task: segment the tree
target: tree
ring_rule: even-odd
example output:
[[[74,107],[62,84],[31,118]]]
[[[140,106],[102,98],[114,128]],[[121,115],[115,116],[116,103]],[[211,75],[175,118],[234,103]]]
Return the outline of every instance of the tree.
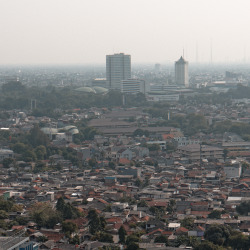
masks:
[[[126,240],[126,244],[127,246],[131,244],[131,243],[138,242],[140,241],[138,240],[140,240],[138,236],[134,234],[132,234],[128,236]]]
[[[143,130],[139,128],[135,130],[133,134],[134,137],[138,136],[142,137],[140,136],[144,136],[148,137],[149,135],[149,131],[147,130]]]
[[[61,197],[60,197],[57,202],[56,205],[56,209],[61,212],[63,213],[64,208],[66,203],[65,202],[63,198]]]
[[[215,219],[220,219],[221,217],[221,211],[217,210],[213,210],[208,216],[208,218]]]
[[[151,151],[159,151],[161,149],[159,144],[147,144],[147,146],[150,152]]]
[[[116,165],[115,164],[114,162],[110,161],[109,160],[108,166],[109,168],[114,169]]]
[[[49,140],[48,136],[43,133],[38,126],[39,125],[34,125],[34,126],[30,131],[29,135],[28,136],[28,140],[30,144],[34,147],[41,146],[39,145],[48,146],[49,142]]]
[[[142,184],[142,182],[138,177],[135,182],[135,186],[140,187]]]
[[[68,203],[65,203],[64,199],[61,197],[60,197],[57,202],[56,206],[56,210],[61,213],[61,214],[64,219],[71,219],[76,218],[81,216],[81,215],[77,208],[75,208],[72,204]]]
[[[3,162],[3,167],[5,168],[9,168],[10,166],[14,161],[14,159],[12,158],[4,158],[2,164]]]
[[[242,165],[242,174],[244,174],[246,170],[250,168],[250,164],[246,162],[243,162]]]
[[[97,162],[95,158],[90,158],[92,159],[89,159],[88,163],[91,168],[94,168],[96,166]]]
[[[156,220],[157,219],[163,218],[161,217],[164,216],[166,211],[165,212],[165,207],[153,207],[153,206],[149,208],[149,210],[152,214],[156,216]]]
[[[17,216],[19,217],[16,217],[15,221],[20,225],[27,225],[29,221],[30,220],[26,217],[22,216]]]
[[[78,234],[76,234],[70,241],[70,243],[76,245],[80,244],[80,238]]]
[[[146,187],[150,184],[149,179],[149,177],[146,177],[142,184],[142,187]]]
[[[71,204],[70,203],[66,203],[68,204],[65,204],[63,211],[63,217],[66,219],[72,219],[73,217],[73,208]]]
[[[39,160],[36,164],[34,169],[34,173],[38,173],[43,172],[46,170],[46,166],[44,162],[40,161]]]
[[[159,235],[161,236],[157,236],[154,241],[156,243],[166,243],[164,244],[168,245],[168,240],[167,236],[163,235]]]
[[[0,210],[0,220],[5,219],[9,218],[8,217],[8,213],[6,211],[2,210]]]
[[[57,211],[53,209],[49,203],[35,203],[32,207],[30,212],[31,214],[31,218],[37,223],[39,227],[42,227],[53,228],[56,224],[61,222],[62,221],[61,214]]]
[[[23,205],[19,204],[15,204],[17,203],[13,204],[12,208],[11,209],[12,212],[22,212],[23,210]]]
[[[104,230],[107,224],[107,223],[104,217],[102,216],[98,217],[100,218],[100,221],[102,230]]]
[[[204,236],[205,239],[212,242],[213,244],[220,245],[222,246],[228,239],[231,234],[232,230],[229,226],[225,225],[221,225],[215,224],[213,225],[212,225],[205,231]]]
[[[248,215],[248,214],[250,211],[250,201],[244,201],[240,203],[241,204],[236,207],[236,211],[241,215]]]
[[[14,204],[14,202],[10,200],[5,200],[2,195],[0,198],[0,210],[2,210],[6,212],[10,212],[11,211]]]
[[[28,146],[23,143],[19,142],[15,143],[12,147],[13,151],[16,153],[21,154],[25,153],[28,147]]]
[[[175,210],[176,208],[176,201],[172,199],[169,201],[169,202],[166,210],[170,213],[172,214]]]
[[[203,242],[194,248],[194,250],[220,250],[220,247],[219,247],[211,242],[209,241],[205,241]]]
[[[182,235],[181,235],[177,237],[177,244],[178,246],[183,245],[185,245],[195,247],[199,245],[199,241],[197,237]]]
[[[166,142],[166,151],[169,153],[174,152],[177,148],[177,144],[176,144],[172,142]]]
[[[113,240],[113,236],[111,234],[103,232],[99,232],[96,234],[96,238],[101,242],[106,242],[111,243],[115,242]]]
[[[10,92],[14,93],[12,92],[20,92],[20,93],[24,91],[25,87],[20,81],[8,81],[8,82],[2,85],[2,91],[5,93]]]
[[[48,241],[48,238],[46,236],[42,235],[43,236],[39,236],[37,239],[38,242],[44,242]]]
[[[148,207],[148,205],[146,201],[144,200],[140,200],[137,204],[138,207]]]
[[[128,244],[126,250],[138,250],[139,249],[139,245],[135,242],[132,242]]]
[[[185,217],[181,222],[181,226],[186,228],[190,230],[192,230],[194,227],[194,218],[190,217]]]
[[[118,231],[119,238],[119,242],[124,244],[125,242],[127,233],[124,227],[122,226],[121,226]]]
[[[96,210],[95,209],[91,209],[90,211],[89,209],[88,216],[87,216],[89,220],[89,229],[90,233],[94,235],[95,234],[98,232],[103,231],[105,227],[106,222],[104,218],[103,217],[99,217],[99,216]]]
[[[224,162],[225,160],[226,162],[227,155],[228,157],[229,150],[225,148],[223,151]]]
[[[69,222],[64,221],[62,224],[62,231],[65,233],[67,233],[71,235],[72,233],[76,232],[78,228],[76,224],[72,222],[68,221]]]
[[[45,159],[46,153],[47,153],[46,151],[46,147],[42,145],[39,146],[38,145],[35,149],[35,152],[38,160],[42,160]]]
[[[37,160],[36,155],[33,150],[28,149],[23,153],[23,157],[24,161],[28,162],[29,161],[36,161]]]
[[[54,228],[55,225],[62,221],[61,216],[58,212],[54,211],[52,211],[54,212],[50,214],[46,222],[45,226],[49,228]]]
[[[234,248],[232,249],[237,249],[248,250],[250,247],[250,241],[249,237],[246,236],[239,232],[235,235],[230,236],[228,241],[229,245],[230,246]]]

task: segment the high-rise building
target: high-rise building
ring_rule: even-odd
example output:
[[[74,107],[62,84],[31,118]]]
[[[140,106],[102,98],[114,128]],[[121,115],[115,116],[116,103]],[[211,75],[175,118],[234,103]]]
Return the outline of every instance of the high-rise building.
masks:
[[[106,58],[106,74],[107,84],[110,89],[121,89],[121,81],[124,80],[131,78],[131,57],[130,55],[126,55],[123,53],[119,53],[121,54],[107,55]]]
[[[189,86],[188,66],[188,62],[184,60],[185,59],[181,56],[179,60],[175,62],[175,81],[177,85],[179,85],[187,87]]]
[[[155,65],[155,72],[159,73],[161,70],[161,64],[157,63]]]

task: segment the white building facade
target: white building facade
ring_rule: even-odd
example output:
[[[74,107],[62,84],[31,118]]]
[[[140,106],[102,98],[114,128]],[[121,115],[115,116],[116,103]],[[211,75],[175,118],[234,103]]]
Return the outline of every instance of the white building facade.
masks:
[[[128,79],[126,80],[122,80],[121,83],[121,91],[122,93],[133,94],[141,93],[145,94],[145,82],[144,80],[136,79]]]
[[[113,89],[121,89],[121,82],[122,80],[126,80],[131,78],[131,57],[130,55],[126,55],[123,53],[119,53],[121,54],[107,55],[106,58],[106,77],[108,88]]]
[[[235,163],[228,165],[226,164],[223,169],[224,169],[225,175],[226,173],[226,178],[230,179],[233,178],[240,178],[241,176],[242,171],[242,167],[241,163]]]
[[[175,81],[177,85],[188,87],[189,85],[188,65],[188,62],[184,60],[185,59],[181,56],[179,60],[175,62]]]

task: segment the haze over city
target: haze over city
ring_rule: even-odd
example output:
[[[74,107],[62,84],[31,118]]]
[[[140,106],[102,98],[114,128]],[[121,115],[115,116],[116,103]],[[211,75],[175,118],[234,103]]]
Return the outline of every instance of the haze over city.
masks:
[[[197,250],[250,250],[250,36],[246,27],[250,22],[250,1],[244,0],[72,0],[0,0],[0,235],[0,250],[37,250],[41,249],[74,250],[174,250],[182,249]]]
[[[133,63],[171,63],[178,59],[184,49],[185,57],[190,63],[211,63],[248,63],[250,58],[248,45],[250,41],[250,36],[245,27],[250,21],[249,11],[250,5],[249,1],[243,0],[238,1],[226,0],[215,1],[193,0],[188,1],[182,0],[172,1],[154,0],[129,0],[125,1],[109,0],[104,1],[100,0],[75,0],[71,1],[67,0],[13,0],[9,1],[3,0],[0,4],[0,27],[1,31],[0,50],[0,64],[105,64],[105,55],[123,52],[131,55]]]

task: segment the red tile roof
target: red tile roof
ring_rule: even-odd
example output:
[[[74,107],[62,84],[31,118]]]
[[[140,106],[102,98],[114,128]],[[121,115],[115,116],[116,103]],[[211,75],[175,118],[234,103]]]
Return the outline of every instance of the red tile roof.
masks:
[[[25,228],[25,226],[15,225],[13,227],[12,225],[12,230],[21,230]]]
[[[188,229],[184,227],[181,227],[177,229],[176,232],[177,234],[182,233],[187,233],[189,230]]]
[[[123,223],[122,219],[119,217],[114,217],[106,219],[107,224],[108,223],[112,223],[110,224],[115,223],[113,224],[118,223]]]
[[[119,159],[119,163],[120,163],[125,165],[130,164],[130,160],[129,160],[125,158],[121,158]]]

